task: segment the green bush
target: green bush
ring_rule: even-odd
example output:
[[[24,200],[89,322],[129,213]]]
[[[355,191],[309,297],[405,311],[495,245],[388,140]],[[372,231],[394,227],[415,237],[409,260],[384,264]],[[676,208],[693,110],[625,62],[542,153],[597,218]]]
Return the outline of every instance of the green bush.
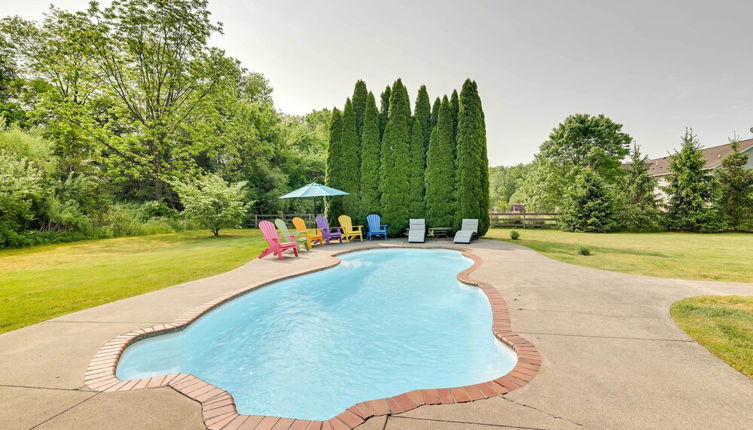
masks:
[[[614,231],[618,225],[616,221],[616,202],[612,192],[604,182],[604,180],[591,169],[584,169],[576,178],[574,183],[568,190],[564,198],[561,216],[559,220],[561,229],[565,231],[596,232],[607,232]]]
[[[513,240],[518,240],[520,236],[519,232],[515,230],[512,230],[510,233],[510,238]]]
[[[585,246],[579,246],[578,250],[578,254],[582,256],[589,256],[591,255],[591,251],[589,247]]]

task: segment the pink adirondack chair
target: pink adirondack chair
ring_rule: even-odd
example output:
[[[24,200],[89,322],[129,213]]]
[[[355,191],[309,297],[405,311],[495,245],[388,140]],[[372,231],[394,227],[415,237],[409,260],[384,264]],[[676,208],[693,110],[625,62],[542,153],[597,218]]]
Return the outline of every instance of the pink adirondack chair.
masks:
[[[277,234],[274,224],[268,221],[261,221],[258,228],[262,231],[263,235],[269,246],[262,252],[258,258],[262,258],[267,255],[273,253],[278,256],[279,259],[283,259],[283,251],[292,249],[297,258],[299,255],[295,236],[291,235],[290,239],[291,241],[287,243],[281,243]]]

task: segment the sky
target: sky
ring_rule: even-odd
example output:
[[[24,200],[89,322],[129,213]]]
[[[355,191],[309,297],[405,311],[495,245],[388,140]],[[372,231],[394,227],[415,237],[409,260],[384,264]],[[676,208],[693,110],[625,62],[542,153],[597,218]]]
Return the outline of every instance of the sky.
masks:
[[[651,157],[663,157],[678,146],[685,127],[692,127],[705,147],[723,144],[731,137],[750,138],[753,125],[753,1],[642,1],[521,1],[517,0],[455,1],[268,0],[208,0],[214,19],[223,23],[225,34],[214,36],[210,42],[240,60],[249,69],[263,74],[271,82],[276,107],[286,113],[303,114],[315,109],[342,107],[357,79],[363,79],[376,96],[399,76],[408,87],[412,104],[419,85],[426,84],[431,100],[459,88],[468,77],[477,81],[485,112],[490,165],[510,165],[529,162],[552,129],[571,113],[605,114],[620,124]],[[19,15],[28,19],[41,19],[51,0],[0,0],[0,15]],[[54,5],[71,11],[85,8],[86,0],[56,0]]]

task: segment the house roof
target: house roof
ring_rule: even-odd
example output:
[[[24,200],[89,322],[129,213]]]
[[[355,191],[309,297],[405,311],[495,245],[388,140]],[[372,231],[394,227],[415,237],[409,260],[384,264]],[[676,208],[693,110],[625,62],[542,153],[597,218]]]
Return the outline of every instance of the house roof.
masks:
[[[722,145],[701,149],[702,156],[706,163],[705,168],[710,170],[720,164],[722,159],[733,152],[731,144]],[[647,160],[647,165],[649,172],[652,176],[662,176],[671,173],[669,166],[669,161],[670,155],[665,157]],[[753,139],[739,141],[738,149],[741,153],[753,147]]]

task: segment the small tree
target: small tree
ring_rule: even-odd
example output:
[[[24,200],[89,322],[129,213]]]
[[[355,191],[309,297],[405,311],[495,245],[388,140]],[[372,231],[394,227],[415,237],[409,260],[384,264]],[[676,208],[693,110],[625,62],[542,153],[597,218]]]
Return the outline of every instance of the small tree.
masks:
[[[243,202],[245,181],[229,184],[216,174],[209,174],[192,182],[174,182],[173,186],[184,208],[183,214],[188,218],[194,220],[211,231],[215,237],[219,235],[220,228],[238,227],[246,215],[249,204]]]
[[[360,176],[361,177],[360,190],[359,223],[364,222],[366,215],[380,210],[380,196],[379,187],[380,179],[381,147],[379,125],[379,114],[376,104],[374,95],[370,92],[367,97],[366,106],[363,117]]]
[[[671,173],[668,186],[663,188],[669,197],[667,219],[668,227],[673,230],[701,232],[717,231],[722,227],[716,210],[713,206],[713,176],[705,168],[705,162],[702,157],[698,140],[691,129],[686,129],[681,148],[670,159],[670,167]]]
[[[716,172],[716,176],[719,186],[719,196],[718,205],[720,213],[729,229],[738,230],[750,228],[753,223],[753,171],[745,168],[749,156],[738,151],[738,142],[734,141],[732,145],[733,153],[725,157],[722,161],[721,166]]]
[[[615,217],[615,200],[611,192],[605,184],[603,179],[590,168],[585,168],[576,178],[574,183],[565,194],[560,221],[561,228],[565,231],[596,232],[609,232],[617,229],[617,223]]]
[[[629,231],[656,231],[660,229],[659,214],[655,192],[657,181],[649,173],[647,166],[647,156],[643,156],[638,145],[634,144],[630,155],[631,159],[624,176],[618,187],[621,202],[619,214],[621,226]]]

